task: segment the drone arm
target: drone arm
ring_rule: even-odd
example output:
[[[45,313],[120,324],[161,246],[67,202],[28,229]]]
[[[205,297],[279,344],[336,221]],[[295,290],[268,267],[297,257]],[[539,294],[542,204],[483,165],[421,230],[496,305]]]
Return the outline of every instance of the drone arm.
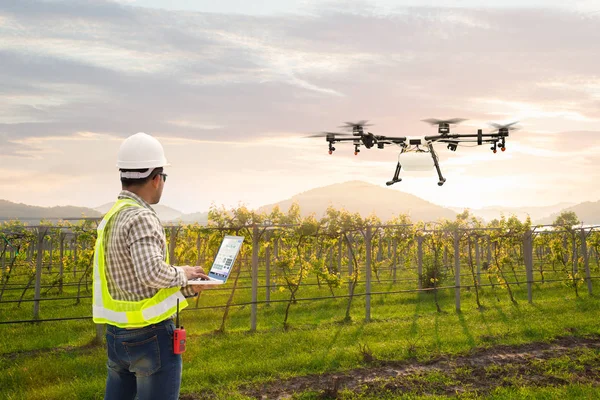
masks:
[[[443,135],[429,136],[425,136],[425,141],[432,141],[432,142],[449,140],[453,139],[454,140],[469,139],[485,140],[482,138],[489,138],[484,141],[500,140],[498,139],[509,136],[508,133],[502,132],[496,132],[498,133],[486,134],[481,133],[475,134],[453,134]]]
[[[356,138],[339,138],[335,137],[337,138],[327,138],[327,141],[332,143],[339,142],[353,142],[357,140]]]
[[[475,143],[479,145],[486,143],[492,143],[497,142],[501,140],[500,138],[497,138],[493,139],[482,139],[480,144],[479,140],[475,139],[441,139],[433,142],[440,143]]]
[[[407,138],[405,137],[398,137],[380,136],[376,136],[376,139],[379,140],[383,140],[392,142],[397,144],[401,144],[407,141]]]

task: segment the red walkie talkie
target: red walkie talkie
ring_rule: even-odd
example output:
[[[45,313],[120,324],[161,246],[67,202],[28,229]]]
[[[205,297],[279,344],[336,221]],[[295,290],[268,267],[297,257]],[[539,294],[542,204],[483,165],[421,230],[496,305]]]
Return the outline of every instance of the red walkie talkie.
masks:
[[[181,354],[185,352],[186,348],[186,334],[185,330],[183,326],[179,327],[179,300],[178,298],[177,303],[176,326],[174,332],[173,341],[174,339],[174,354]]]

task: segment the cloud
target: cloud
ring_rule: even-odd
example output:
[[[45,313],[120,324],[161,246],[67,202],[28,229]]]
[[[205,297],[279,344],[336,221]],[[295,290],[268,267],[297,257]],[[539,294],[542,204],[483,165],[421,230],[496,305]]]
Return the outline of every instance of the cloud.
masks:
[[[69,173],[82,161],[80,184],[98,179],[100,187],[113,189],[113,164],[105,155],[115,153],[119,140],[140,130],[160,137],[176,154],[182,175],[201,177],[208,186],[222,185],[224,173],[237,189],[227,189],[228,196],[261,192],[276,196],[345,178],[386,182],[393,174],[397,151],[364,151],[354,158],[351,146],[339,146],[333,158],[328,156],[325,140],[298,139],[310,133],[335,129],[344,120],[367,119],[374,123],[372,133],[394,136],[421,136],[435,133],[435,129],[420,121],[425,118],[470,118],[455,129],[462,133],[474,133],[488,121],[520,119],[523,129],[510,136],[507,152],[493,156],[487,148],[461,149],[456,155],[440,149],[440,156],[449,179],[443,198],[457,202],[477,182],[484,182],[480,196],[499,196],[510,187],[507,198],[523,195],[529,187],[551,196],[540,184],[554,185],[552,179],[569,179],[569,175],[595,177],[597,125],[600,115],[600,84],[596,68],[600,64],[598,18],[564,9],[402,7],[381,9],[368,2],[332,3],[301,15],[253,16],[150,9],[107,1],[1,1],[0,5],[0,167],[7,168],[8,158],[19,169],[52,167],[52,179],[74,182]],[[405,180],[406,188],[433,201],[441,195],[434,174]],[[254,178],[270,189],[260,189],[239,171],[251,170]],[[578,196],[595,196],[594,190],[580,190]],[[556,169],[556,162],[562,163],[565,172],[547,173]],[[177,192],[172,199],[193,198]],[[552,196],[565,196],[558,188]]]
[[[33,0],[4,0],[0,5],[0,12],[18,17],[26,17],[30,19],[42,19],[51,18],[58,19],[70,17],[82,18],[89,20],[102,20],[129,19],[135,16],[132,9],[111,1],[99,0],[43,0],[39,1]]]
[[[395,128],[398,120],[410,120],[405,129],[424,131],[419,119],[453,111],[469,118],[524,113],[517,105],[530,105],[534,118],[570,118],[580,123],[597,117],[597,90],[551,84],[573,76],[583,82],[599,62],[595,45],[600,39],[595,23],[573,13],[544,10],[492,10],[412,8],[389,14],[350,13],[335,4],[313,15],[264,17],[153,10],[104,2],[67,1],[58,3],[10,2],[0,8],[0,16],[10,22],[0,29],[0,52],[2,87],[11,86],[11,91],[35,92],[36,99],[22,98],[20,108],[14,97],[3,101],[11,106],[9,116],[0,117],[0,130],[11,135],[73,134],[83,130],[110,132],[123,136],[138,129],[193,138],[207,135],[204,122],[180,124],[171,121],[208,121],[211,133],[236,139],[260,136],[266,130],[307,132],[358,114],[383,122],[381,129]],[[547,104],[549,98],[561,97],[563,104]],[[575,53],[579,61],[575,65],[569,61]],[[53,104],[38,104],[49,97]],[[38,109],[24,107],[33,103]]]
[[[8,138],[6,134],[0,133],[0,156],[5,157],[9,157],[32,158],[35,153],[37,149],[35,147],[24,145]]]

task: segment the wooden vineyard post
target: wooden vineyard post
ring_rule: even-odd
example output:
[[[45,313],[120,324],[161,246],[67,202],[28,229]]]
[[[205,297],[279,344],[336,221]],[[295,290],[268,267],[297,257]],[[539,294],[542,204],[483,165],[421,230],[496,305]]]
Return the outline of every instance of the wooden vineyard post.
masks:
[[[252,277],[252,292],[251,315],[251,331],[256,331],[257,321],[257,317],[258,279],[258,263],[259,245],[259,241],[258,226],[254,224],[253,228],[252,245],[252,267],[251,271]]]
[[[531,305],[533,301],[532,295],[533,275],[533,246],[532,233],[529,229],[524,235],[524,241],[523,245],[524,257],[527,279],[528,301]]]
[[[40,300],[41,282],[42,265],[43,257],[43,253],[45,230],[43,232],[40,227],[38,230],[38,241],[37,239],[38,250],[36,262],[35,289],[33,315],[33,319],[39,319]]]
[[[394,239],[393,246],[393,283],[396,283],[397,277],[397,248],[398,244],[396,239]]]
[[[589,260],[587,248],[586,237],[585,229],[582,228],[580,232],[581,242],[581,246],[584,264],[585,274],[586,272],[586,278],[588,290],[588,293],[591,297],[592,293],[592,285],[590,269],[589,264]]]
[[[460,243],[459,232],[458,230],[454,232],[454,250],[455,272],[455,300],[456,312],[460,313],[461,309],[460,288],[461,290],[460,269],[460,249],[459,245]]]
[[[176,228],[174,225],[171,229],[170,239],[169,246],[169,252],[170,264],[175,265],[176,263],[175,251],[177,238],[178,230],[177,226]]]
[[[365,240],[366,244],[366,291],[365,302],[366,312],[365,321],[369,323],[371,315],[371,288],[372,256],[372,227],[368,224],[366,231],[366,236]]]
[[[418,271],[418,288],[420,291],[423,287],[423,281],[422,283],[423,277],[423,242],[424,238],[422,236],[418,236],[417,239],[418,251],[417,260],[418,258],[418,263],[417,267]]]
[[[64,268],[64,264],[63,260],[64,256],[65,233],[61,232],[59,235],[59,242],[60,240],[59,247],[59,293],[62,294],[63,292],[63,280]]]
[[[479,240],[480,239],[476,238],[475,243],[475,254],[476,258],[477,276],[477,283],[480,288],[481,285],[481,256],[480,251]]]
[[[271,245],[270,243],[266,246],[265,251],[265,263],[266,285],[266,303],[268,304],[270,303],[271,281]]]

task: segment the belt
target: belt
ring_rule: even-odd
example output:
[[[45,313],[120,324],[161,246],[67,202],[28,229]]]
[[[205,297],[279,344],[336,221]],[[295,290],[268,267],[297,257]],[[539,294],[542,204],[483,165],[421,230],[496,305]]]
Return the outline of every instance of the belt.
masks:
[[[172,316],[160,322],[152,324],[147,325],[142,327],[130,328],[124,328],[127,330],[131,330],[144,329],[148,327],[148,326],[157,325],[161,325],[170,322],[174,321],[174,317]]]

